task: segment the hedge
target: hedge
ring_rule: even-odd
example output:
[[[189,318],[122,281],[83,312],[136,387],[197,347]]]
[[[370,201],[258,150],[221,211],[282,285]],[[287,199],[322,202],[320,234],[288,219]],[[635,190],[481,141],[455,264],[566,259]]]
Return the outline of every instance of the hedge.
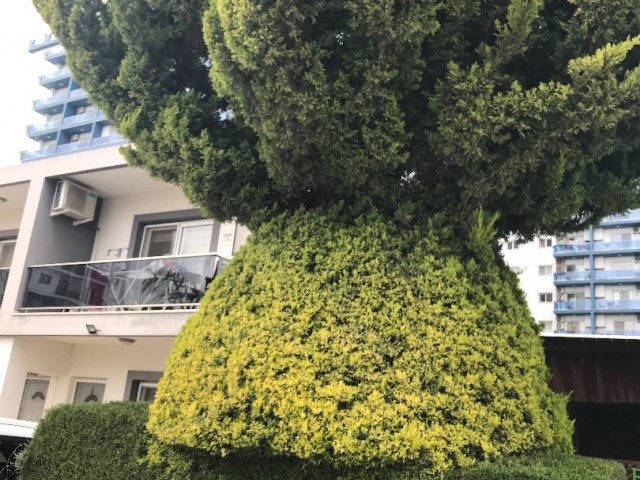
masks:
[[[148,417],[148,403],[115,402],[104,404],[93,403],[62,405],[51,409],[38,425],[33,439],[18,457],[19,480],[162,480],[164,475],[158,467],[141,464],[140,459],[146,455],[149,436],[145,427]]]
[[[549,448],[569,452],[572,426],[566,415],[566,399],[550,392],[541,340],[514,274],[496,257],[497,243],[482,216],[464,246],[455,243],[449,231],[438,224],[408,232],[371,215],[346,226],[339,218],[301,211],[289,217],[281,217],[262,227],[210,287],[197,314],[190,319],[177,338],[151,411],[149,429],[162,443],[200,449],[214,456],[236,456],[240,461],[263,464],[279,458],[299,459],[307,464],[328,465],[335,469],[413,467],[428,474],[437,474],[481,460]]]
[[[144,429],[147,418],[147,403],[110,403],[105,404],[83,404],[59,406],[49,411],[38,427],[34,438],[19,458],[20,480],[55,480],[59,479],[106,480],[313,480],[560,480],[625,480],[624,469],[621,464],[563,454],[551,453],[515,458],[505,458],[493,463],[483,462],[463,470],[454,470],[442,476],[434,476],[418,468],[403,469],[398,467],[340,470],[309,464],[299,460],[282,458],[259,462],[234,457],[216,458],[202,452],[175,446],[152,444],[151,449],[162,456],[163,469],[173,463],[173,474],[144,460],[150,436]],[[179,458],[188,459],[182,470],[176,469],[174,461]]]

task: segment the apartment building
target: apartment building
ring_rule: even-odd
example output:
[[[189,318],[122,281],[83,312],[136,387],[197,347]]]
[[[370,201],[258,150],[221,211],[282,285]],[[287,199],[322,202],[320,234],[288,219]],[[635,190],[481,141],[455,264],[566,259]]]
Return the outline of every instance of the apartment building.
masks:
[[[598,225],[556,238],[548,237],[537,238],[532,242],[523,243],[512,237],[502,245],[502,250],[506,261],[518,274],[534,317],[543,327],[543,334],[594,335],[633,337],[640,336],[640,211],[632,211],[627,214],[607,217]]]
[[[554,255],[557,267],[554,281],[558,292],[554,307],[558,322],[557,331],[563,333],[573,333],[630,336],[640,335],[640,211],[633,211],[628,214],[608,217],[598,225],[565,237],[563,243],[554,247]]]
[[[49,34],[39,41],[32,41],[29,47],[31,53],[44,52],[44,59],[53,66],[53,71],[39,77],[40,84],[51,92],[47,97],[34,100],[33,105],[35,111],[43,116],[43,123],[27,126],[27,136],[41,144],[38,150],[21,153],[21,161],[24,162],[58,155],[104,147],[111,145],[121,145],[126,142],[115,130],[102,111],[91,104],[87,93],[74,81],[66,64],[66,52],[53,35]]]
[[[52,89],[52,100],[37,100],[33,106],[45,116],[43,125],[30,126],[27,134],[41,142],[39,151],[23,153],[21,164],[0,169],[0,416],[37,421],[46,409],[57,403],[73,402],[152,399],[176,334],[197,308],[206,288],[250,234],[243,225],[204,218],[200,211],[188,202],[179,188],[150,177],[146,172],[128,166],[117,150],[126,141],[115,132],[99,110],[94,109],[64,67],[64,52],[50,35],[44,41],[55,49],[46,51],[45,58],[60,65],[58,79],[67,78]],[[32,51],[43,51],[42,43],[33,43]]]

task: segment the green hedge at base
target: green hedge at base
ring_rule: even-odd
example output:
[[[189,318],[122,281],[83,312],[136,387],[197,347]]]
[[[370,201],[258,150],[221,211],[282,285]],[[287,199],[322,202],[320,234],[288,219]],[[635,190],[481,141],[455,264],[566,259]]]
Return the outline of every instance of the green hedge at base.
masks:
[[[261,462],[230,457],[222,459],[212,457],[201,451],[152,443],[155,455],[162,455],[163,466],[150,465],[142,459],[146,454],[151,438],[145,428],[148,405],[144,403],[115,402],[106,404],[63,405],[50,410],[39,425],[34,438],[19,457],[20,480],[250,480],[624,480],[625,476],[623,466],[617,463],[563,454],[551,454],[514,458],[506,458],[496,462],[483,462],[463,470],[450,472],[444,476],[433,476],[425,470],[390,467],[339,471],[328,467],[290,459],[271,459]],[[172,464],[172,473],[164,469]],[[183,468],[175,468],[181,461]]]
[[[146,466],[138,460],[145,455],[149,438],[145,426],[148,416],[148,403],[115,402],[104,404],[91,403],[83,404],[63,405],[50,410],[39,424],[33,439],[18,458],[19,478],[25,480],[158,480],[163,478],[159,468]]]
[[[483,462],[464,470],[452,472],[447,476],[446,480],[626,480],[625,470],[622,464],[605,460],[562,454],[548,453],[524,457],[506,458],[493,462]]]

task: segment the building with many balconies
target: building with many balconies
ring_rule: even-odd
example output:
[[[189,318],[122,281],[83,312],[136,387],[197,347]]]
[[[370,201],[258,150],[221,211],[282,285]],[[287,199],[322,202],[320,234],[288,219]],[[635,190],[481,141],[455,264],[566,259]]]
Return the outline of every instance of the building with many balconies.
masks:
[[[534,318],[543,326],[543,334],[598,335],[635,337],[640,336],[640,211],[633,211],[627,214],[607,217],[600,224],[581,231],[555,238],[547,237],[536,238],[533,242],[520,242],[513,237],[503,244],[502,250],[506,261],[518,274]]]
[[[633,211],[626,215],[609,216],[598,225],[565,237],[560,244],[554,247],[554,256],[556,260],[556,272],[554,276],[554,283],[557,288],[557,299],[554,303],[554,311],[558,319],[557,332],[592,334],[634,336],[640,335],[640,211]]]
[[[32,41],[29,48],[32,53],[43,52],[46,60],[55,66],[55,70],[39,77],[40,85],[50,90],[51,95],[34,101],[34,110],[43,116],[43,123],[27,126],[27,135],[33,140],[39,142],[40,146],[38,150],[20,153],[22,162],[80,151],[88,150],[110,145],[119,145],[127,143],[114,129],[102,111],[91,104],[87,94],[72,77],[69,69],[66,65],[66,52],[53,35],[47,34],[42,41]]]

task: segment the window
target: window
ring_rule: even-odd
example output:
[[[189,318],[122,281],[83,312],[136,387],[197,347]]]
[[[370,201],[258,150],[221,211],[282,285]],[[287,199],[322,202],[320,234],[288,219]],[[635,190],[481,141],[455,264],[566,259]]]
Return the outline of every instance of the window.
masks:
[[[184,255],[202,253],[208,253],[211,249],[211,245],[213,233],[213,220],[196,221],[147,226],[144,230],[141,251],[141,257],[150,257],[172,255]]]
[[[82,403],[93,402],[102,403],[104,397],[105,385],[104,383],[82,381],[78,381],[76,385],[73,403]]]
[[[51,283],[52,277],[51,275],[43,273],[40,273],[39,280],[38,278],[38,283],[46,285],[48,285]]]
[[[566,272],[576,272],[576,265],[573,265],[570,264],[566,265]]]
[[[553,268],[552,265],[540,265],[539,268],[539,275],[546,276],[551,275],[552,273]]]
[[[551,247],[553,243],[553,241],[551,237],[540,237],[539,240],[539,248],[542,248]]]
[[[16,240],[6,240],[4,241],[0,241],[0,268],[9,268],[13,259],[13,255],[15,250]]]
[[[507,249],[510,250],[518,249],[519,245],[517,241],[513,240],[507,242]]]
[[[139,382],[138,389],[136,397],[136,401],[152,402],[154,400],[157,389],[157,382]]]
[[[553,301],[553,297],[552,293],[548,293],[546,292],[544,293],[539,293],[539,302],[546,303],[552,302]]]
[[[153,401],[157,390],[157,384],[162,375],[162,372],[146,371],[130,371],[128,372],[124,399],[126,401]]]

